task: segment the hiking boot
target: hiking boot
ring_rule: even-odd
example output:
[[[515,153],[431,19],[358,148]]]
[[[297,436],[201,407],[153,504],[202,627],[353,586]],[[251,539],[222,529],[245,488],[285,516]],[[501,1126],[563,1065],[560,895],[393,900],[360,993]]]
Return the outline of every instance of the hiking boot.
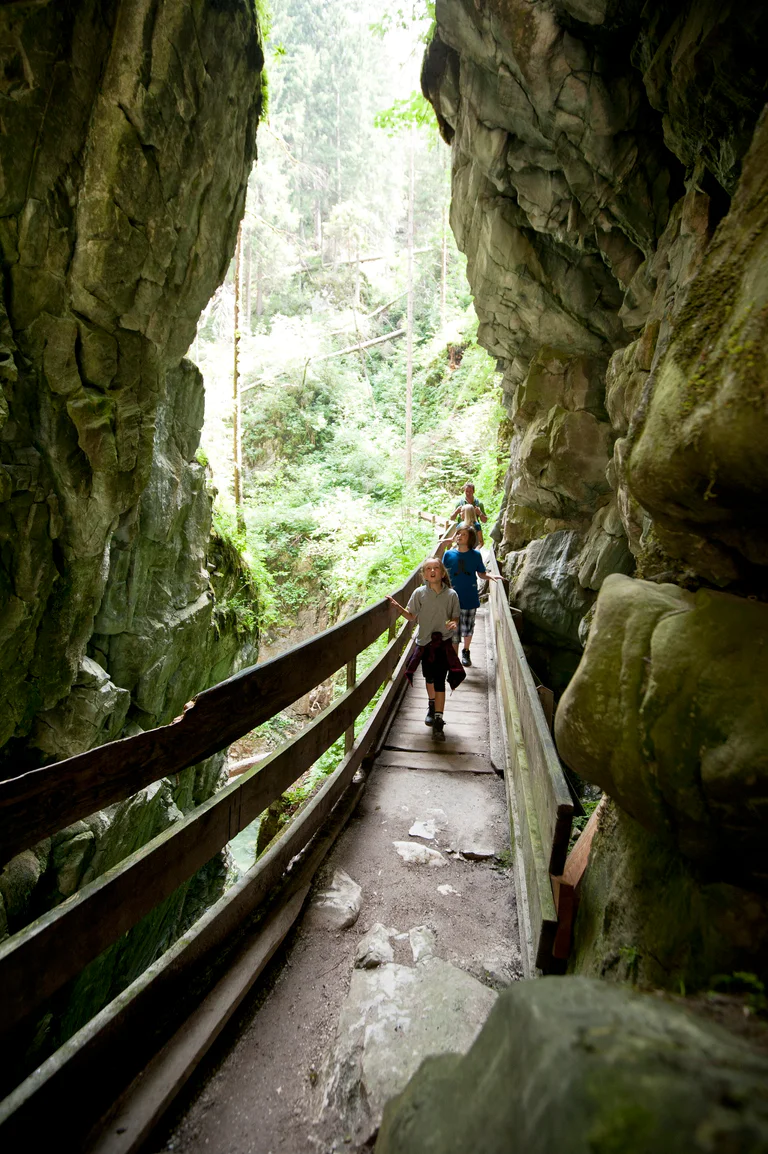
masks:
[[[462,665],[469,668],[472,664],[469,650],[465,648],[462,650],[461,659]]]
[[[434,709],[434,705],[431,701],[429,704],[427,713],[424,720],[424,724],[427,726],[433,726],[435,713]]]
[[[432,734],[434,739],[441,741],[445,741],[444,732],[444,727],[445,725],[442,714],[436,714],[433,719],[432,726]]]

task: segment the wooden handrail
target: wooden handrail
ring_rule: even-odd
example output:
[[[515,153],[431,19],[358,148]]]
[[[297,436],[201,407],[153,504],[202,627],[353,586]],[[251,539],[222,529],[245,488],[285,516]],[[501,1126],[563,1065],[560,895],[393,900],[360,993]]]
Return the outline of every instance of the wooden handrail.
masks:
[[[215,975],[227,943],[240,932],[289,869],[295,880],[288,880],[286,892],[304,876],[311,877],[333,841],[345,814],[339,814],[335,832],[323,826],[328,816],[351,811],[347,800],[354,774],[375,749],[391,709],[404,688],[402,674],[406,659],[404,655],[349,753],[302,810],[244,876],[142,975],[39,1067],[0,1104],[0,1142],[14,1149],[33,1135],[44,1141],[55,1138],[63,1124],[76,1143],[78,1131],[86,1132],[150,1058],[155,1049],[182,1020],[190,1001],[178,992],[199,984],[201,971]],[[86,1083],[89,1087],[86,1104],[80,1091]],[[402,635],[411,633],[408,625]]]
[[[383,600],[266,663],[248,668],[196,696],[193,705],[174,723],[101,746],[66,760],[0,782],[0,863],[82,818],[126,798],[159,779],[189,767],[222,750],[318,685],[376,640],[396,618],[396,612],[387,600]],[[399,601],[407,598],[420,579],[417,569],[394,595]]]
[[[352,723],[393,670],[411,633],[408,627],[391,643],[370,671],[294,739],[213,796],[178,823],[164,831],[118,864],[0,945],[0,988],[5,993],[0,1008],[0,1031],[4,1032],[20,1021],[168,896],[282,794]]]
[[[525,886],[525,900],[521,899],[520,908],[526,910],[530,926],[532,953],[531,964],[548,971],[557,966],[553,961],[553,947],[559,925],[551,878],[562,873],[566,858],[574,806],[545,715],[541,700],[525,655],[502,582],[492,582],[489,598],[493,614],[498,657],[498,684],[508,739],[508,777],[514,796],[516,832],[520,847],[519,883]],[[496,558],[492,554],[488,569],[498,575]]]

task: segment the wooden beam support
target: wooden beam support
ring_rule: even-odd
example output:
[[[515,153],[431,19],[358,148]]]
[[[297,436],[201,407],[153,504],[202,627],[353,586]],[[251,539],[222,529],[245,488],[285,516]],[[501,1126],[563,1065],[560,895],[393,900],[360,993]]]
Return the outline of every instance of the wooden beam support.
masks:
[[[352,658],[347,664],[346,671],[346,686],[348,691],[355,686],[356,679],[356,658]],[[345,732],[345,754],[348,754],[354,744],[354,719],[352,724]]]

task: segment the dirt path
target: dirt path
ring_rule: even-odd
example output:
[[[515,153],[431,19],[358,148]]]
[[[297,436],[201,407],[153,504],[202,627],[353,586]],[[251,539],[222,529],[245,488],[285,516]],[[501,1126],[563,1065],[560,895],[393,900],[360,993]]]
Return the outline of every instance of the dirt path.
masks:
[[[264,984],[223,1037],[169,1128],[149,1143],[148,1149],[194,1154],[303,1154],[307,1151],[360,1150],[375,1132],[384,1100],[399,1090],[427,1053],[468,1048],[500,988],[522,976],[509,849],[504,783],[493,769],[487,731],[485,612],[480,614],[469,677],[446,706],[446,743],[434,744],[423,722],[425,695],[420,687],[408,691],[358,808],[316,880],[313,899]],[[320,899],[338,877],[341,870],[361,888],[359,916],[348,929],[335,928],[337,913]],[[367,968],[355,967],[355,956],[366,951]],[[353,906],[356,894],[341,894]]]

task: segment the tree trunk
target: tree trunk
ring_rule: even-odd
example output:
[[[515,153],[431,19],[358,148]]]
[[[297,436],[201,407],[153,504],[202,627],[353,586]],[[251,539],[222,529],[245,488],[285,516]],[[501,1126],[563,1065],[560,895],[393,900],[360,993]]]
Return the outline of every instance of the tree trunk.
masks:
[[[253,235],[249,233],[246,247],[245,280],[245,309],[245,332],[249,337],[252,332],[251,320],[252,314],[252,277],[253,255]]]
[[[245,528],[242,510],[241,472],[242,461],[241,457],[240,412],[239,352],[240,330],[240,288],[242,253],[242,221],[238,230],[235,257],[234,283],[233,382],[233,487],[237,526],[239,530]]]
[[[440,314],[441,330],[445,328],[446,322],[446,297],[447,275],[447,217],[448,207],[444,195],[441,217],[441,271],[440,294]],[[446,160],[444,156],[441,167],[445,168]]]
[[[340,90],[337,85],[336,92],[336,191],[336,198],[338,204],[341,200],[341,152],[340,129]]]
[[[446,293],[447,271],[447,207],[444,203],[442,210],[441,260],[440,303],[440,318],[441,330],[444,330],[446,325]]]
[[[355,253],[355,273],[354,296],[354,310],[360,310],[361,285],[361,277],[360,254],[359,243],[357,243]]]
[[[415,146],[414,137],[415,131],[412,127],[410,137],[409,160],[408,238],[407,285],[408,290],[406,331],[407,343],[406,410],[405,479],[406,485],[410,483],[412,475],[412,419],[413,397],[413,326],[414,304],[414,223],[415,175]]]
[[[256,314],[259,318],[263,316],[264,307],[263,300],[263,264],[261,254],[257,255],[256,282]]]

